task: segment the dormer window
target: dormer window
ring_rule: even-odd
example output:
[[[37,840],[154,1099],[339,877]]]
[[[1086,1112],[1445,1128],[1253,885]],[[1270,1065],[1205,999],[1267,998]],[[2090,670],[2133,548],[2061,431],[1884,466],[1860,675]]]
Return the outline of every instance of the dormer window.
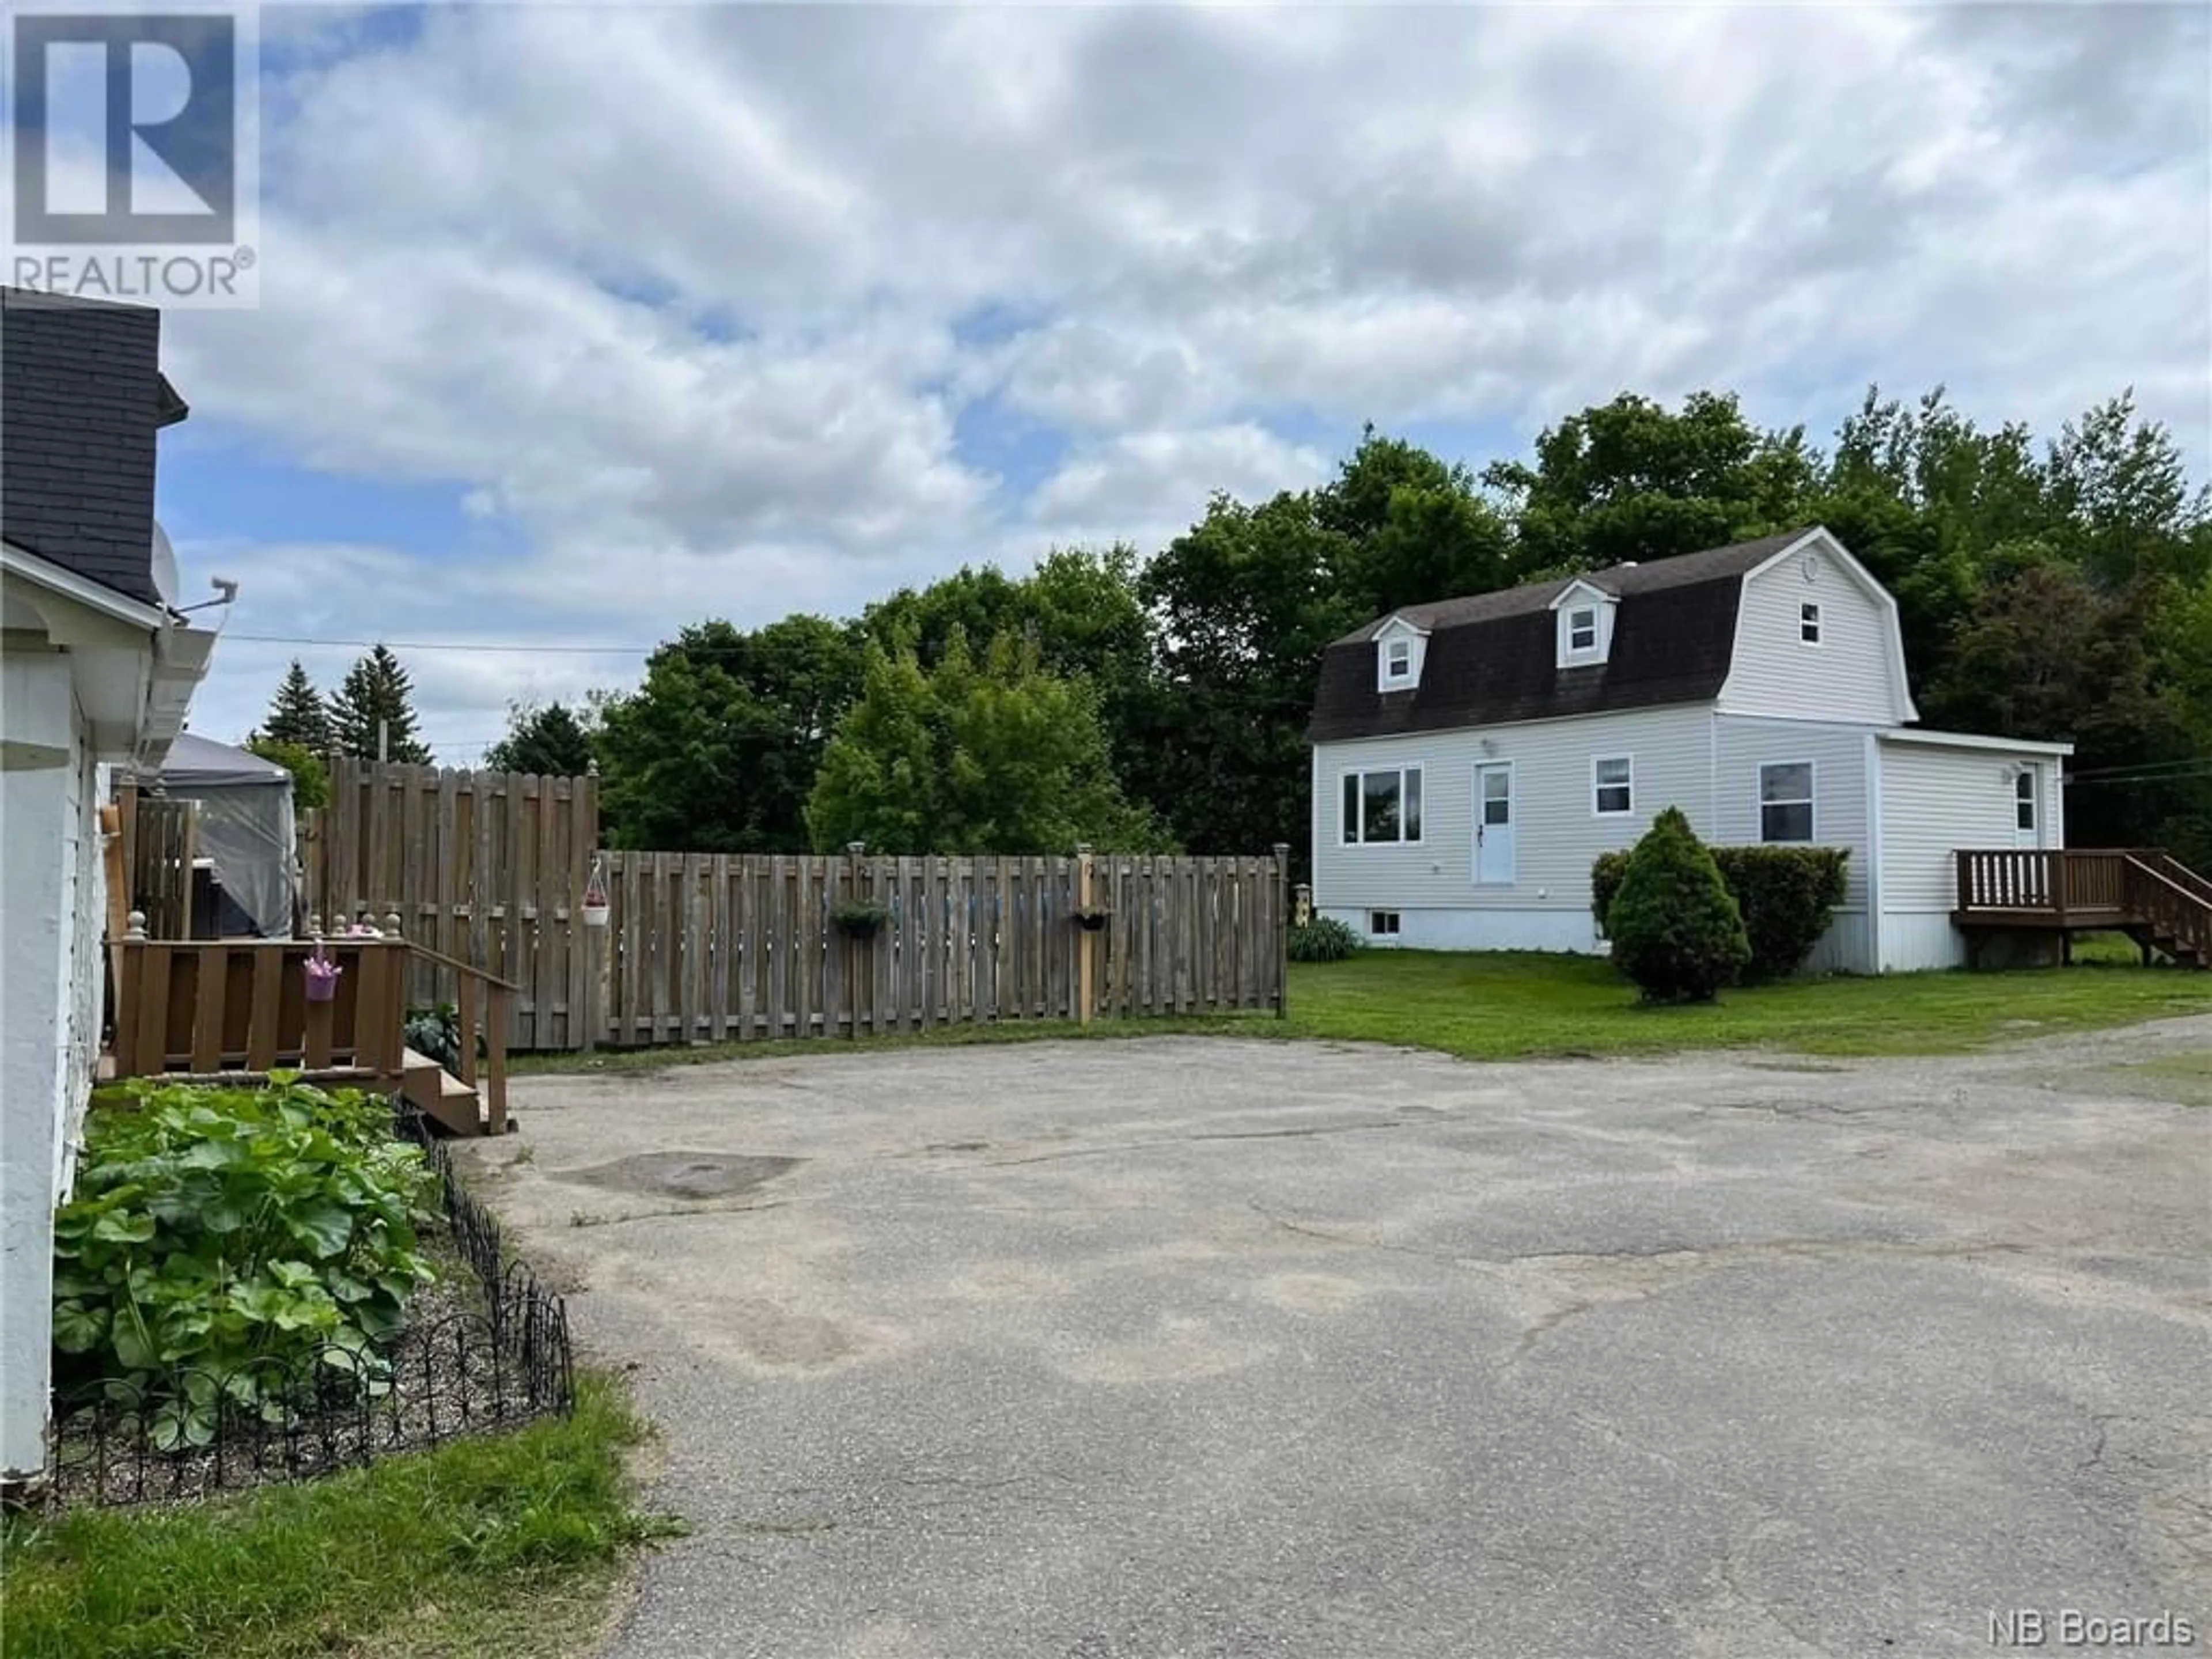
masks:
[[[1597,665],[1607,661],[1618,599],[1587,580],[1578,579],[1569,583],[1552,603],[1557,632],[1557,665],[1562,669]]]
[[[1419,685],[1427,635],[1403,617],[1392,617],[1375,631],[1376,691],[1385,693],[1413,691]]]

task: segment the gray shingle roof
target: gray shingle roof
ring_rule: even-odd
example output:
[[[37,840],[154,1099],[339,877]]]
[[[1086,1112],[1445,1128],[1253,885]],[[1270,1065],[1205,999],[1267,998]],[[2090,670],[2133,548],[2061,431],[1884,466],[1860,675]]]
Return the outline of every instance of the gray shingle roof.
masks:
[[[1412,692],[1376,690],[1372,638],[1389,617],[1377,619],[1332,644],[1324,653],[1308,740],[1326,741],[1482,726],[1716,698],[1729,668],[1742,576],[1809,532],[1803,528],[1720,548],[1479,595],[1407,606],[1394,612],[1430,632],[1420,684]],[[1620,598],[1607,660],[1601,665],[1559,669],[1551,603],[1576,580]]]
[[[75,300],[0,288],[0,535],[19,547],[139,601],[161,603],[151,574],[156,430],[185,411],[159,370],[160,312],[148,307]]]

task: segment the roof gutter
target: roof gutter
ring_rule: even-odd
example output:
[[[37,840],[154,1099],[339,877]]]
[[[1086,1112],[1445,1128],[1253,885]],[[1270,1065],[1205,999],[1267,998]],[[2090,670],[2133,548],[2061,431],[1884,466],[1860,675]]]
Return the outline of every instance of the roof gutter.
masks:
[[[167,626],[170,615],[163,607],[135,599],[10,543],[0,539],[0,569],[118,621],[150,631]]]

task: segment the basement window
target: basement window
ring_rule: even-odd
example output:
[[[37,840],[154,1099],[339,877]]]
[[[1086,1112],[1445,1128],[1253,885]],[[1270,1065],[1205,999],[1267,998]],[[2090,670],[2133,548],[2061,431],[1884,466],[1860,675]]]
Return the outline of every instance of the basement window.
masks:
[[[1401,915],[1397,911],[1370,911],[1368,931],[1370,936],[1380,938],[1394,938],[1399,936],[1401,930]]]

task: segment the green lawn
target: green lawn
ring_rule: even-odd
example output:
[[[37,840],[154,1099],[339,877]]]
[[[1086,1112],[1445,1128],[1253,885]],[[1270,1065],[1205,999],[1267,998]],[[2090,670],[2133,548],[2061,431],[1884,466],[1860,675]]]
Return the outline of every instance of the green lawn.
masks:
[[[1942,1054],[2054,1031],[2118,1025],[2174,1015],[2212,1012],[2212,975],[2138,967],[2131,945],[2071,969],[1816,979],[1731,991],[1711,1006],[1646,1008],[1603,958],[1540,954],[1366,951],[1341,964],[1292,964],[1289,1020],[1261,1016],[1101,1021],[1085,1030],[1066,1022],[1014,1023],[861,1040],[866,1047],[948,1046],[1078,1036],[1097,1039],[1188,1032],[1378,1042],[1425,1047],[1473,1059],[1649,1054],[1695,1048],[1757,1047],[1822,1054]],[[828,1052],[852,1042],[783,1041],[517,1057],[517,1071],[623,1071],[706,1061]]]
[[[575,1413],[497,1437],[467,1440],[325,1480],[185,1508],[77,1511],[46,1526],[13,1520],[5,1534],[5,1650],[9,1659],[272,1659],[340,1653],[386,1659],[547,1659],[580,1650],[605,1615],[623,1548],[659,1529],[629,1509],[623,1455],[641,1431],[610,1385],[585,1377]]]
[[[1995,1042],[2056,1031],[2122,1024],[2178,1014],[2212,1012],[2212,976],[2174,969],[2106,965],[1983,974],[1949,973],[1802,980],[1726,992],[1714,1006],[1645,1008],[1604,959],[1515,953],[1460,954],[1366,952],[1345,963],[1302,967],[1292,973],[1290,1027],[1301,1036],[1414,1044],[1479,1060],[1571,1054],[1626,1054],[1705,1048],[1765,1047],[1820,1054],[1864,1055],[1954,1053]]]

